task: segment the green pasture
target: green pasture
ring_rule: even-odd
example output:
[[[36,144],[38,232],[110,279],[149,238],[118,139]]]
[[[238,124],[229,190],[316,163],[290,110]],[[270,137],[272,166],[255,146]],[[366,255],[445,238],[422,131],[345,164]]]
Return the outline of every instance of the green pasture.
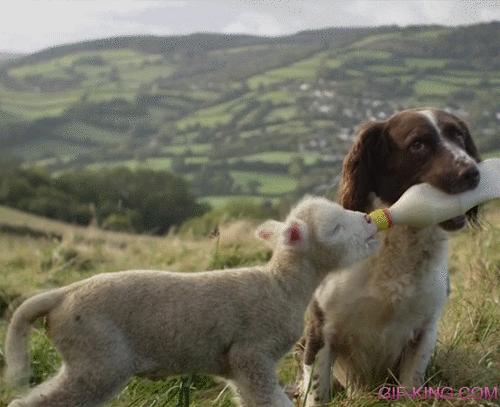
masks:
[[[451,61],[447,59],[433,58],[405,58],[405,65],[411,68],[442,68]]]
[[[270,122],[283,121],[292,120],[297,114],[297,110],[295,106],[288,106],[286,107],[281,107],[273,109],[265,118],[265,122]]]
[[[58,133],[62,138],[73,141],[81,144],[90,142],[96,144],[107,144],[109,145],[115,143],[123,138],[123,134],[90,125],[86,123],[78,122],[71,122],[58,129]]]
[[[366,70],[370,72],[386,75],[397,75],[404,74],[408,72],[408,68],[403,66],[395,65],[371,65],[366,67]]]
[[[255,75],[247,80],[248,85],[251,89],[255,89],[264,84],[265,86],[289,80],[313,80],[315,77],[317,69],[321,63],[327,56],[326,52],[320,52],[311,57],[306,58],[300,61],[293,63],[286,67],[269,70],[262,74]]]
[[[414,85],[414,89],[417,95],[448,95],[452,92],[459,89],[459,87],[450,83],[447,83],[443,81],[433,80],[429,80],[420,80]]]
[[[268,163],[285,164],[283,165],[289,164],[293,157],[301,157],[306,165],[311,165],[321,158],[321,154],[313,152],[304,152],[274,151],[269,151],[256,154],[249,155],[241,157],[236,157],[229,160],[230,163],[239,160],[250,162],[261,162]]]
[[[259,192],[264,195],[278,195],[291,192],[297,187],[297,180],[287,175],[276,174],[260,172],[230,171],[231,176],[234,178],[236,184],[243,188],[247,187],[249,181],[258,181],[260,184]]]
[[[224,196],[205,196],[200,199],[201,202],[205,202],[209,204],[213,208],[218,208],[226,206],[229,202],[234,201],[242,202],[242,200],[254,203],[255,204],[259,204],[264,201],[270,199],[261,196],[243,195],[228,195]]]
[[[190,152],[195,155],[203,155],[207,153],[211,150],[212,146],[210,143],[197,143],[199,144],[194,143],[194,144],[170,145],[162,148],[162,152],[169,154],[176,155],[184,155]]]
[[[121,160],[117,160],[101,162],[94,163],[87,166],[87,168],[97,170],[101,168],[116,167],[126,167],[130,169],[134,169],[143,168],[155,170],[169,170],[171,166],[171,159],[166,157],[156,157],[152,158],[148,158],[141,160],[137,159]]]

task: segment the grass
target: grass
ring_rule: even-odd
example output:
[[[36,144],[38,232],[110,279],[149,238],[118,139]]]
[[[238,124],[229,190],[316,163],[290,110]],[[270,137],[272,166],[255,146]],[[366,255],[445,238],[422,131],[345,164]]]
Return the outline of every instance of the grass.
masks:
[[[202,270],[213,265],[241,265],[261,263],[265,259],[267,250],[248,233],[256,226],[254,222],[244,220],[221,226],[219,249],[215,252],[216,242],[208,238],[172,235],[165,237],[135,236],[72,226],[0,207],[0,222],[14,225],[28,225],[32,228],[63,234],[61,241],[26,236],[0,235],[0,312],[18,302],[17,297],[24,297],[38,290],[64,285],[97,273],[143,267],[184,271]],[[482,230],[457,232],[451,237],[450,267],[452,291],[440,323],[438,345],[427,374],[429,386],[495,386],[500,375],[500,316],[498,309],[500,302],[500,253],[497,248],[500,237],[500,204],[489,204],[484,211]],[[104,407],[153,406],[177,407],[186,405],[186,394],[190,395],[190,406],[232,407],[230,395],[223,384],[202,376],[194,376],[153,381],[136,378],[130,381],[125,389]],[[329,406],[345,407],[482,406],[495,406],[496,402],[450,402],[401,400],[397,402],[378,400],[375,392],[349,397],[340,392]],[[58,368],[60,361],[42,325],[36,324],[30,345],[34,372],[33,383],[41,382]],[[282,384],[292,384],[297,367],[290,353],[280,363],[279,372]],[[0,387],[0,406],[5,406],[14,393],[5,387]],[[6,320],[0,319],[0,344],[5,334]],[[0,370],[4,356],[0,350]]]

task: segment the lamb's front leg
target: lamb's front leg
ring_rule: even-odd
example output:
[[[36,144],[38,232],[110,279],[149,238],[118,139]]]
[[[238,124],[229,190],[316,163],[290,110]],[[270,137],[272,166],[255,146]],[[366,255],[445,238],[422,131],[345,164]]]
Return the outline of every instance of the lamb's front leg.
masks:
[[[434,350],[437,338],[437,320],[433,320],[433,321],[425,325],[423,329],[418,333],[416,339],[409,343],[405,348],[402,355],[399,372],[399,379],[401,384],[407,388],[418,387],[422,386],[424,382],[424,377],[427,366]]]
[[[293,407],[293,403],[286,395],[279,384],[277,376],[275,372],[275,362],[258,351],[254,350],[232,349],[230,353],[230,363],[232,379],[236,391],[239,397],[239,405],[242,407]]]

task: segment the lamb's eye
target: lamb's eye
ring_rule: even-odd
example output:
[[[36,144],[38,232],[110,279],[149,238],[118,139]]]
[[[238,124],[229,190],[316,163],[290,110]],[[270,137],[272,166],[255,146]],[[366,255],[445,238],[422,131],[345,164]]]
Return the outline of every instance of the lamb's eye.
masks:
[[[341,224],[337,224],[328,234],[332,236],[338,233],[344,229],[344,226]]]
[[[423,152],[427,149],[427,145],[424,141],[420,140],[416,140],[410,144],[409,149],[412,153],[414,153],[418,154]]]

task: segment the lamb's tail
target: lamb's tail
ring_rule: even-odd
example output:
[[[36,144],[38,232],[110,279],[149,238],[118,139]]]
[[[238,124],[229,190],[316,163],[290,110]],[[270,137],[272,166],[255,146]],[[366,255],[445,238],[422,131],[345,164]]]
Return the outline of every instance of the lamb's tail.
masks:
[[[6,363],[5,376],[5,383],[14,387],[28,384],[31,373],[28,349],[28,344],[31,325],[36,319],[49,313],[53,308],[59,304],[64,295],[64,290],[60,288],[36,295],[30,298],[21,304],[15,312],[8,328],[5,343],[5,359]]]

